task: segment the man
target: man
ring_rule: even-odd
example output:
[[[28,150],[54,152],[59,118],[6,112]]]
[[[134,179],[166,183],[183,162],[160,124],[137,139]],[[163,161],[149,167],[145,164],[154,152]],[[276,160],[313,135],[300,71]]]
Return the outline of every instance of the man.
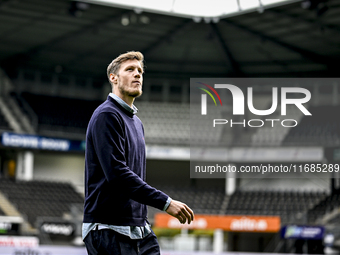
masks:
[[[137,109],[133,104],[135,99],[142,94],[143,72],[143,55],[139,52],[128,52],[119,56],[111,62],[107,69],[108,78],[112,86],[112,91],[105,102],[95,110],[89,122],[86,138],[85,173],[85,196],[83,230],[83,239],[89,254],[126,254],[130,255],[137,254],[160,254],[158,242],[147,221],[147,205],[160,209],[177,218],[182,224],[191,222],[194,217],[193,211],[184,203],[173,200],[164,193],[152,187],[145,182],[146,166],[144,131],[142,123],[136,115]]]

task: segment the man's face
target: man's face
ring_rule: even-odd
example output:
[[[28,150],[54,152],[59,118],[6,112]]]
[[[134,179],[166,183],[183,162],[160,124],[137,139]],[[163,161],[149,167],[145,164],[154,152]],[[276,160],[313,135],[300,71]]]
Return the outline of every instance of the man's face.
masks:
[[[122,63],[119,70],[117,75],[112,75],[112,73],[110,77],[115,87],[117,85],[119,92],[124,96],[135,97],[133,98],[140,96],[142,93],[143,74],[143,70],[139,61],[135,59],[131,60],[128,60]]]

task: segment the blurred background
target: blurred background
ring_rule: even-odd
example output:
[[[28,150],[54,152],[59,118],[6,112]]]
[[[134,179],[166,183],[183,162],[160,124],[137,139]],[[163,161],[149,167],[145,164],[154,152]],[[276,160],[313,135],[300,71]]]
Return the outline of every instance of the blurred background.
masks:
[[[106,1],[30,0],[0,0],[0,254],[28,254],[29,250],[55,254],[86,254],[81,239],[85,137],[87,124],[94,109],[106,99],[111,89],[106,76],[107,65],[119,54],[132,50],[142,51],[146,65],[142,96],[135,101],[145,128],[147,152],[147,183],[186,203],[198,214],[197,223],[190,227],[177,225],[155,209],[149,207],[149,219],[165,254],[195,254],[199,252],[222,254],[232,252],[339,254],[340,244],[340,189],[339,174],[334,172],[316,179],[306,175],[299,178],[248,179],[244,178],[210,179],[190,179],[190,78],[210,77],[269,78],[329,78],[327,83],[313,82],[308,88],[313,96],[308,108],[313,117],[296,116],[299,123],[298,127],[282,129],[260,129],[238,128],[216,134],[206,139],[217,143],[217,147],[238,150],[242,158],[227,163],[235,165],[281,164],[282,149],[291,156],[289,163],[317,163],[338,164],[340,160],[340,124],[337,114],[340,110],[340,85],[335,78],[339,76],[340,46],[340,0],[306,0],[302,1],[246,0],[234,0],[232,8],[218,1],[202,2],[204,12],[195,9],[200,4],[192,0],[155,2],[145,1],[149,5],[144,7],[139,3],[118,1],[110,4]],[[271,99],[271,88],[257,87],[254,105],[268,106]],[[246,152],[259,150],[263,152],[256,160]],[[184,13],[185,7],[194,12]],[[211,6],[218,7],[209,12]]]

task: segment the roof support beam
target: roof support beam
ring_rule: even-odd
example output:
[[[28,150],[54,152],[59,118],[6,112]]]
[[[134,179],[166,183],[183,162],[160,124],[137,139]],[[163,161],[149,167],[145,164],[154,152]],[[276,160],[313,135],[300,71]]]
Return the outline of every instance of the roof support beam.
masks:
[[[278,39],[264,34],[255,30],[251,29],[248,27],[226,19],[222,21],[241,30],[260,38],[271,42],[287,49],[294,52],[299,54],[300,55],[304,58],[316,63],[322,64],[328,67],[328,69],[332,69],[331,67],[334,60],[328,57],[317,54],[308,50],[306,50],[282,41]]]
[[[183,30],[189,25],[193,23],[191,19],[184,19],[184,21],[177,25],[166,34],[160,37],[155,41],[141,51],[144,55],[146,55],[150,53],[150,52],[158,47],[165,42],[167,42],[171,40],[173,38],[180,32]]]
[[[214,32],[218,39],[218,41],[223,50],[225,56],[231,67],[233,76],[236,77],[244,76],[243,72],[241,70],[239,65],[235,59],[229,48],[218,27],[217,24],[213,23],[210,23],[211,26]]]
[[[340,28],[336,26],[330,26],[321,22],[320,19],[311,20],[305,19],[300,16],[297,16],[289,14],[286,12],[281,11],[273,9],[269,9],[265,11],[268,12],[275,14],[275,16],[280,16],[282,17],[291,19],[297,22],[302,22],[306,24],[319,27],[321,29],[319,30],[324,29],[332,31],[338,33],[340,32]]]

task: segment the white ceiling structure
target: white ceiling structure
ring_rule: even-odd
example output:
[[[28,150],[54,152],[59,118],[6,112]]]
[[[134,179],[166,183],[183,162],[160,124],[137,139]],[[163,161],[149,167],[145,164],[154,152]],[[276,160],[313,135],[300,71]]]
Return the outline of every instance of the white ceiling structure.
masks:
[[[217,0],[202,1],[184,0],[142,0],[144,1],[136,0],[131,0],[127,2],[126,0],[84,0],[84,2],[128,9],[133,9],[138,13],[145,11],[174,16],[191,17],[199,21],[200,18],[211,19],[216,22],[221,18],[223,18],[243,14],[247,12],[256,11],[262,12],[266,9],[302,0],[223,0],[225,1]]]

